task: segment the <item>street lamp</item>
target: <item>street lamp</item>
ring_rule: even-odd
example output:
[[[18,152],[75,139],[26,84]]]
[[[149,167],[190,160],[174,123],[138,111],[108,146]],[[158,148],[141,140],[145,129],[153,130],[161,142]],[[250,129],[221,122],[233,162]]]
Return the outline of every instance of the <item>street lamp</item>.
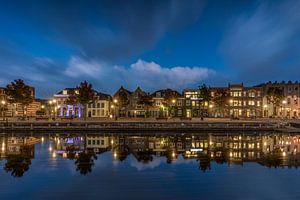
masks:
[[[5,120],[4,115],[4,107],[6,103],[5,99],[4,101],[3,99],[1,102],[1,115],[3,118],[3,122]]]
[[[283,100],[282,103],[284,105],[283,112],[283,116],[284,118],[286,107],[287,101],[285,100]]]
[[[267,115],[267,109],[268,105],[264,104],[266,105],[263,105],[264,111],[263,110],[264,114],[263,112],[264,117],[267,117],[268,113]]]

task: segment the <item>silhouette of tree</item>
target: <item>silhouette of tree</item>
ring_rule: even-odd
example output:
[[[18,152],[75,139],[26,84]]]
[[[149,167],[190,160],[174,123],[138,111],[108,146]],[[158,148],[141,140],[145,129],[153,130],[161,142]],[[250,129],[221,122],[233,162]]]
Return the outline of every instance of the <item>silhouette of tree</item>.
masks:
[[[94,160],[98,159],[97,158],[96,154],[94,152],[88,151],[90,152],[83,152],[79,153],[77,158],[75,162],[76,168],[77,166],[76,171],[78,171],[81,173],[79,174],[85,175],[92,172],[92,167],[94,164]]]
[[[226,107],[228,104],[229,96],[228,92],[224,89],[217,89],[214,95],[214,97],[212,97],[212,101],[213,101],[217,111],[220,116],[224,117],[225,112],[226,113],[225,109],[226,111]]]
[[[22,114],[24,117],[25,111],[24,113],[26,106],[33,102],[34,98],[32,94],[33,90],[30,86],[26,85],[23,80],[19,79],[18,79],[16,80],[10,84],[7,85],[5,91],[6,95],[10,98],[7,99],[12,103],[17,103],[21,104],[23,113]]]
[[[280,105],[282,100],[284,97],[283,89],[276,87],[270,87],[269,89],[268,87],[267,93],[267,97],[266,95],[268,102],[270,102],[272,104],[273,108],[273,112],[272,114],[273,116],[277,114],[277,112],[276,107]]]
[[[207,111],[207,107],[205,107],[206,102],[207,104],[208,106],[208,104],[211,100],[212,99],[211,94],[210,88],[208,87],[204,84],[200,86],[199,87],[199,98],[201,99],[200,102],[199,107],[200,105],[201,117],[202,117],[208,113]]]
[[[278,148],[275,149],[275,150],[264,155],[263,155],[261,160],[260,163],[261,164],[270,168],[273,167],[277,168],[278,167],[282,164],[282,153],[280,149]]]
[[[84,106],[84,115],[86,121],[87,114],[86,112],[87,108],[87,104],[91,102],[93,100],[94,96],[94,92],[92,88],[92,84],[91,84],[86,81],[82,82],[81,82],[79,86],[77,86],[78,94],[76,95],[78,103],[79,103]]]
[[[4,170],[7,172],[11,172],[11,175],[15,177],[22,177],[25,172],[29,170],[29,166],[31,165],[31,161],[30,157],[26,155],[21,154],[19,155],[9,155],[7,158],[7,162],[4,167]]]
[[[199,169],[203,171],[204,172],[211,169],[210,162],[211,160],[209,155],[204,153],[199,153],[198,157],[199,165]]]

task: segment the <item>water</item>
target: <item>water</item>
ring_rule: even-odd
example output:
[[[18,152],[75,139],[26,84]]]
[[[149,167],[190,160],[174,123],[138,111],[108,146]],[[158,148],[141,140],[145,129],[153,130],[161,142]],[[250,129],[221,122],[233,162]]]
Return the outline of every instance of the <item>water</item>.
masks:
[[[122,136],[114,135],[78,134],[74,135],[61,134],[49,137],[49,134],[40,135],[4,134],[0,138],[1,155],[0,168],[0,199],[7,199],[271,199],[300,199],[300,192],[298,188],[300,173],[297,167],[300,163],[298,156],[300,149],[300,135],[280,135],[276,134],[254,135],[216,135],[212,134],[204,135],[191,134],[169,135],[148,135],[144,137],[137,135],[126,135]]]

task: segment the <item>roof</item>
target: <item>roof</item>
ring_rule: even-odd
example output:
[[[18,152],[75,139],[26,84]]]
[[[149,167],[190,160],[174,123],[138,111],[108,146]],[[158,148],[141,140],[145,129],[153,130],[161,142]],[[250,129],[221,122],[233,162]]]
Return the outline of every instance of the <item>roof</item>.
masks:
[[[157,94],[158,93],[160,93],[160,97],[166,98],[171,97],[180,97],[182,96],[178,91],[170,89],[171,88],[167,88],[167,89],[158,90],[151,94],[152,97],[158,97]]]
[[[119,96],[119,93],[124,92],[128,94],[128,95],[132,94],[132,92],[126,89],[125,89],[122,85],[118,90],[113,96]]]
[[[103,92],[94,91],[96,92],[96,96],[100,97],[99,98],[99,99],[104,100],[110,100],[112,98],[109,94],[101,93]]]

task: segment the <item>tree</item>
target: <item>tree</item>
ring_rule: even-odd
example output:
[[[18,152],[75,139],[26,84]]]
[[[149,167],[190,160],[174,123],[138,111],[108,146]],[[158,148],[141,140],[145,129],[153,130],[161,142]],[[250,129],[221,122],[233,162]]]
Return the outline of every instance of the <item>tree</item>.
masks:
[[[24,113],[26,106],[33,102],[34,98],[32,94],[32,88],[24,83],[24,81],[20,79],[18,79],[6,86],[5,92],[8,96],[8,100],[12,103],[17,103],[21,104],[23,112],[23,117],[25,113],[25,111]]]
[[[200,100],[199,105],[201,113],[201,116],[203,116],[205,111],[205,113],[207,113],[207,109],[206,107],[205,109],[206,103],[208,107],[208,105],[211,100],[212,96],[211,98],[211,92],[209,87],[208,87],[204,84],[200,86],[199,87],[199,98]]]
[[[21,150],[21,153],[17,155],[8,155],[7,157],[7,161],[4,167],[4,170],[7,172],[11,172],[11,175],[15,177],[22,177],[25,172],[29,170],[29,166],[31,165],[31,154],[33,150],[34,147],[32,146],[22,146],[20,150]]]
[[[277,112],[276,107],[280,105],[282,100],[284,97],[283,89],[276,87],[272,87],[268,88],[266,97],[267,97],[268,102],[270,102],[271,103],[273,107],[273,111],[272,116],[277,115]]]
[[[93,152],[83,152],[79,153],[78,157],[75,162],[76,167],[77,166],[76,170],[80,172],[82,175],[86,175],[86,174],[91,172],[92,171],[92,167],[94,164],[94,160],[98,159],[97,158],[96,154]]]
[[[84,106],[84,116],[86,120],[87,113],[86,115],[87,109],[87,104],[91,102],[94,98],[94,92],[92,88],[92,84],[91,84],[86,81],[82,82],[81,82],[79,86],[77,86],[77,88],[78,92],[76,96],[77,98],[77,102]]]
[[[199,163],[199,169],[203,171],[204,172],[211,169],[211,165],[210,164],[211,160],[209,155],[204,153],[199,153],[197,161],[198,159]]]
[[[226,111],[225,110],[228,103],[229,96],[228,92],[224,89],[220,88],[222,89],[216,89],[218,90],[214,93],[214,97],[212,97],[212,101],[213,101],[217,111],[218,115],[222,116],[223,117],[224,117],[224,113],[226,113]]]

